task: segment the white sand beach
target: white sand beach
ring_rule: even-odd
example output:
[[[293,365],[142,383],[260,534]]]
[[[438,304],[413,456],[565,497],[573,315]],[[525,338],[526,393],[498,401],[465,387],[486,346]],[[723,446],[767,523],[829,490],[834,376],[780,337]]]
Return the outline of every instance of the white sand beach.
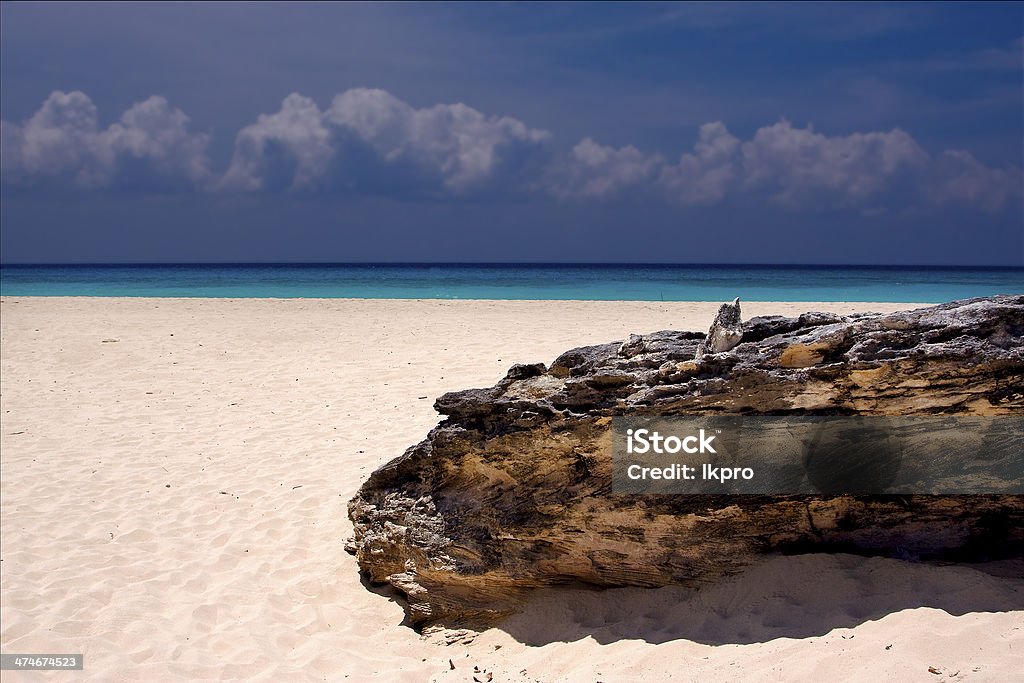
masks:
[[[875,558],[816,555],[772,558],[739,577],[693,594],[680,589],[544,592],[508,622],[479,634],[438,630],[422,635],[403,625],[402,605],[361,583],[355,560],[343,550],[351,529],[345,506],[367,474],[422,438],[439,419],[431,404],[442,392],[494,384],[514,362],[549,362],[567,348],[662,329],[706,329],[718,304],[629,302],[190,299],[5,297],[0,304],[0,539],[0,646],[5,653],[83,653],[83,672],[4,672],[3,681],[172,681],[176,680],[345,681],[748,681],[807,680],[1006,681],[1024,671],[1024,570],[1016,561],[979,567],[926,565]],[[821,311],[901,311],[907,304],[743,303],[743,316]]]

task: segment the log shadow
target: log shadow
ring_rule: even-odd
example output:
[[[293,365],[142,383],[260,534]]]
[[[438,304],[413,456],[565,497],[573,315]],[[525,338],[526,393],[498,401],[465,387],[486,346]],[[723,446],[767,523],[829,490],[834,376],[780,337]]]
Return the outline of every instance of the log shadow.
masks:
[[[368,574],[360,571],[359,576],[361,585],[370,592],[382,597],[387,598],[389,602],[397,604],[403,607],[404,615],[401,625],[411,628],[416,628],[416,625],[411,621],[407,607],[407,602],[404,595],[398,590],[389,584],[375,584],[370,581]]]
[[[931,607],[955,616],[976,612],[1004,612],[1024,609],[1024,560],[1017,559],[974,565],[943,565],[840,554],[769,557],[737,576],[695,590],[678,587],[593,590],[558,588],[538,591],[527,600],[522,611],[496,626],[523,644],[534,646],[592,638],[603,645],[623,640],[641,640],[655,644],[681,639],[710,645],[763,643],[779,638],[803,639],[822,636],[835,629],[850,628],[905,610]]]

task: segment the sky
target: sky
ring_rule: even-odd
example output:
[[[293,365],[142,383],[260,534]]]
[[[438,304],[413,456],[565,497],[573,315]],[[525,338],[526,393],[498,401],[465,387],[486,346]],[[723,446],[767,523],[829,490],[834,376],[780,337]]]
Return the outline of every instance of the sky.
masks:
[[[1024,3],[367,4],[26,4],[0,3],[0,259],[3,263],[220,262],[541,262],[1024,265]]]

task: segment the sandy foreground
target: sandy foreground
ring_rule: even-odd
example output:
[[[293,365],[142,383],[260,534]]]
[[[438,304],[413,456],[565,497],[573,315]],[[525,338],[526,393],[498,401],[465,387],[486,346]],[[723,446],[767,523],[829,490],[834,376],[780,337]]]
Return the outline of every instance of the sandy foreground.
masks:
[[[345,505],[368,473],[422,438],[438,419],[431,402],[444,391],[494,384],[514,362],[550,361],[570,347],[661,329],[706,329],[717,303],[41,298],[5,297],[0,304],[0,434],[2,514],[0,518],[0,647],[7,653],[85,653],[85,672],[4,672],[3,681],[329,680],[446,681],[817,680],[1008,680],[1024,671],[1024,581],[1021,563],[943,567],[880,559],[818,555],[769,559],[740,577],[693,594],[680,589],[546,592],[529,602],[521,615],[479,635],[440,630],[422,636],[404,625],[401,604],[364,586],[343,544],[351,532]],[[900,310],[907,304],[743,304],[744,316],[822,311]]]

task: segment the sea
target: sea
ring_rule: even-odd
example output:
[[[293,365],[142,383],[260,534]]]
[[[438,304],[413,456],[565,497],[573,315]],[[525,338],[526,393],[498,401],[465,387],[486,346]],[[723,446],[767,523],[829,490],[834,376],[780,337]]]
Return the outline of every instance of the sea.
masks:
[[[747,301],[828,301],[933,303],[998,294],[1024,294],[1024,268],[907,267],[892,266],[532,264],[131,264],[123,265],[0,265],[0,296],[26,296],[428,299],[680,301],[725,301],[738,297]]]

